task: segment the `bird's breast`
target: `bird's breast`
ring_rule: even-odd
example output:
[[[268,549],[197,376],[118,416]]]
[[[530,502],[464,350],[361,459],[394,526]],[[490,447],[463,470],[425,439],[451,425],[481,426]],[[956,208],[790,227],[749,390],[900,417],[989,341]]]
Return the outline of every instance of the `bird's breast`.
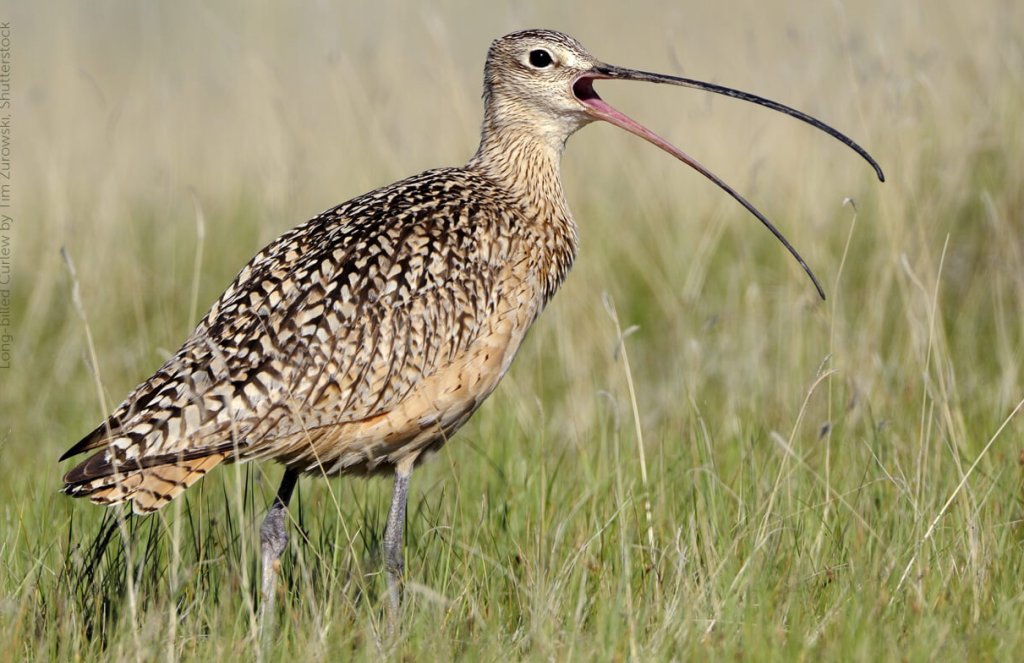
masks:
[[[540,300],[533,292],[534,286],[524,281],[490,317],[475,340],[464,350],[419,381],[401,401],[387,411],[361,420],[307,430],[280,445],[277,457],[293,468],[312,473],[343,474],[368,474],[387,470],[402,463],[416,460],[425,452],[437,450],[461,427],[492,392],[507,372],[532,322],[537,316]]]

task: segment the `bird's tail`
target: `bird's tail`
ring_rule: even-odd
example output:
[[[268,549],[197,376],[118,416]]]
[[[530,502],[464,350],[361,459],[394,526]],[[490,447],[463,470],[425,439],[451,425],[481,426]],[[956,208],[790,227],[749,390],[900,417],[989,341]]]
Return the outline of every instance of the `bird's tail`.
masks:
[[[100,453],[77,466],[65,475],[63,492],[74,497],[86,497],[96,504],[115,505],[131,500],[133,512],[137,514],[147,514],[158,510],[180,494],[226,458],[226,453],[214,453],[199,457],[178,459],[162,464],[148,465],[144,467],[123,468],[98,475],[94,470],[97,465],[111,467],[106,462],[96,463],[97,458],[105,455]]]

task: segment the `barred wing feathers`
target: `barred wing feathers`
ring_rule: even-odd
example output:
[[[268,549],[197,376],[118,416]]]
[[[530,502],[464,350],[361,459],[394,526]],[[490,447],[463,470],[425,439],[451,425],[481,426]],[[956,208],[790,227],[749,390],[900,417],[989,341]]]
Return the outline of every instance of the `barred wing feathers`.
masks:
[[[529,291],[537,285],[511,276],[530,253],[524,218],[503,190],[481,176],[459,169],[440,168],[355,198],[287,232],[254,257],[242,270],[177,353],[126,398],[115,412],[61,458],[103,449],[66,473],[64,492],[109,505],[131,500],[136,513],[158,510],[220,462],[273,456],[306,471],[367,472],[401,460],[400,448],[412,440],[416,451],[440,441],[461,425],[500,379],[527,328],[539,311]]]

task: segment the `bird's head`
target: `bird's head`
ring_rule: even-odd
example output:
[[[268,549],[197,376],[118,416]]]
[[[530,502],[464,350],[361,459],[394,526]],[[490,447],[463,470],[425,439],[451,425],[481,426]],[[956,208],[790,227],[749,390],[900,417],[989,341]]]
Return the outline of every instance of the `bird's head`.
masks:
[[[548,30],[527,30],[510,34],[494,41],[489,51],[485,67],[484,99],[488,118],[498,127],[522,127],[533,133],[541,133],[562,144],[575,131],[596,119],[588,112],[588,108],[574,93],[574,85],[600,64],[577,40],[565,34]]]

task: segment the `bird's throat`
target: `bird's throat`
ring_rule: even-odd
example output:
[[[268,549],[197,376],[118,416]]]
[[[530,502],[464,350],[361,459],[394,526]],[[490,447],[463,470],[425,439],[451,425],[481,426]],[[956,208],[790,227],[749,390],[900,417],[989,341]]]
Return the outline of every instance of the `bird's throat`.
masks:
[[[505,188],[524,208],[524,212],[531,217],[556,213],[570,217],[561,181],[560,164],[565,142],[564,136],[539,134],[535,131],[524,131],[512,126],[492,128],[485,125],[479,148],[467,164],[467,169],[477,172]]]

